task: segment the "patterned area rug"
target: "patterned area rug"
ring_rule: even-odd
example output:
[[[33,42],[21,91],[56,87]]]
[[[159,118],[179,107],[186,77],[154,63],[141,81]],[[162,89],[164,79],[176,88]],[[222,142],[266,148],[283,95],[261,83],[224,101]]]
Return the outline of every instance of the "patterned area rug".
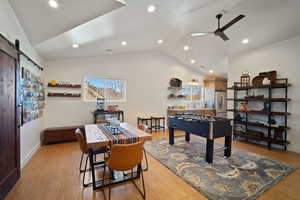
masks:
[[[171,170],[178,176],[183,179],[209,199],[216,200],[220,199],[225,200],[255,199],[260,195],[294,170],[295,168],[291,166],[275,160],[252,153],[242,150],[234,148],[232,152],[232,156],[228,159],[223,159],[223,152],[214,153],[214,161],[212,164],[208,164],[205,160],[205,152],[206,140],[197,136],[191,135],[191,143],[186,143],[184,136],[175,136],[175,145],[169,146],[167,138],[150,141],[145,144],[145,150]],[[215,148],[220,147],[222,145],[215,142]]]

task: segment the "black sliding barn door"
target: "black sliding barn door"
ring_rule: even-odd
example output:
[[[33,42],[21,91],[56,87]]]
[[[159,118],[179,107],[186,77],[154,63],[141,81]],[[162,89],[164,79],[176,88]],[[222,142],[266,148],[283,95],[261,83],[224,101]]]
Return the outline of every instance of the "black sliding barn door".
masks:
[[[20,137],[18,124],[19,124],[18,102],[18,98],[17,85],[19,81],[19,71],[18,58],[17,51],[4,40],[5,39],[0,38],[0,199],[4,199],[7,194],[16,183],[20,176]]]

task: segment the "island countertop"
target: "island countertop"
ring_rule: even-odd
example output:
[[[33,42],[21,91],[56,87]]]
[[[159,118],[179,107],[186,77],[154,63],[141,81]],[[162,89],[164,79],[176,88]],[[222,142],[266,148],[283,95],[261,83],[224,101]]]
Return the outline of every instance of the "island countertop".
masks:
[[[203,110],[214,110],[216,109],[208,108],[188,108],[190,109],[187,108],[185,109],[168,109],[166,110],[175,111],[188,111]]]
[[[216,111],[215,109],[207,108],[193,108],[189,109],[167,109],[167,113],[168,115],[171,114],[184,113],[182,112],[186,113],[203,114],[215,116],[216,115]]]

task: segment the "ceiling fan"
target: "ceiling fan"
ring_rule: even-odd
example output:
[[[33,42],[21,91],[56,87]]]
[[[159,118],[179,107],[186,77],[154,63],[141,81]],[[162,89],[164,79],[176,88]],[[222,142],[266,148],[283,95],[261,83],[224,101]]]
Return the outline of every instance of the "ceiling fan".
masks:
[[[213,34],[220,37],[225,41],[229,40],[228,36],[223,32],[233,25],[245,17],[245,15],[240,15],[236,17],[228,23],[222,27],[220,27],[220,19],[222,18],[223,14],[217,14],[216,17],[218,21],[218,29],[213,32],[204,32],[194,33],[190,35],[195,37],[198,36],[202,36],[206,35]]]

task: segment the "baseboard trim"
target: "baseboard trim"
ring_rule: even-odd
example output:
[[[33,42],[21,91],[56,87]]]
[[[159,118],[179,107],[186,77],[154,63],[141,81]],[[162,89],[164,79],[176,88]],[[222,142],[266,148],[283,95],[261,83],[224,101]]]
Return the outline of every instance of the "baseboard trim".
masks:
[[[292,146],[290,147],[288,146],[287,150],[292,152],[299,153],[300,153],[300,148],[298,147]]]
[[[31,148],[33,149],[27,154],[23,160],[21,160],[21,171],[31,159],[35,154],[37,152],[41,145],[41,143],[38,143],[38,144],[33,147],[35,148]]]

